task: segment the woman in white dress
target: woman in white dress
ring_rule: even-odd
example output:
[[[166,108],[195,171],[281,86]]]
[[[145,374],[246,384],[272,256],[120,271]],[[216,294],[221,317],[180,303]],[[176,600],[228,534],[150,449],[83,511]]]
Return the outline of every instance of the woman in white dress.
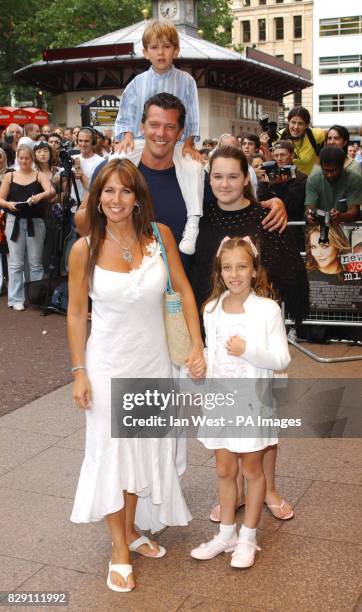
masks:
[[[176,440],[169,438],[111,438],[111,378],[170,378],[172,374],[164,326],[163,305],[167,274],[151,224],[153,213],[149,191],[142,175],[130,161],[117,159],[107,164],[96,178],[89,199],[90,235],[79,239],[71,251],[69,262],[69,288],[68,333],[74,378],[73,397],[79,407],[86,410],[87,429],[85,457],[82,467],[71,520],[75,522],[90,522],[106,518],[112,541],[112,553],[107,582],[109,588],[123,593],[135,587],[129,556],[131,550],[148,557],[162,557],[166,551],[155,542],[139,535],[134,526],[154,532],[168,525],[186,525],[191,518],[182,494],[176,460]],[[193,347],[185,363],[192,377],[201,377],[206,370],[196,304],[180,260],[176,243],[168,227],[158,224],[167,255],[173,287],[182,294],[184,313],[191,337]],[[93,301],[91,333],[87,343],[88,292]]]

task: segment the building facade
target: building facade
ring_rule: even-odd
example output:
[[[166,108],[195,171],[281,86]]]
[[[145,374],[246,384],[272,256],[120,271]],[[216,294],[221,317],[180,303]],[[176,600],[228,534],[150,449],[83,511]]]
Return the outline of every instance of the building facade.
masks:
[[[315,40],[313,58],[314,92],[313,115],[315,124],[324,127],[329,127],[334,124],[341,124],[348,127],[352,136],[357,136],[362,122],[362,3],[355,0],[346,0],[342,3],[327,2],[326,0],[314,0],[314,36]]]
[[[313,0],[232,0],[232,8],[235,18],[233,26],[232,41],[234,45],[252,46],[264,52],[312,71],[313,59],[312,49],[313,45]],[[289,109],[296,105],[302,104],[312,113],[312,102],[313,88],[309,88],[285,97],[284,102],[286,114]],[[325,4],[331,4],[325,0]]]

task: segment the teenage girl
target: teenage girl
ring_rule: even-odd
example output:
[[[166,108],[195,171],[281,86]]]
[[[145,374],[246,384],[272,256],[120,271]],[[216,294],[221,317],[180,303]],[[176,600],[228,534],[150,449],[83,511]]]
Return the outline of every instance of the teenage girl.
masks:
[[[287,367],[290,361],[287,339],[280,309],[277,303],[269,297],[274,295],[260,262],[258,252],[250,238],[226,238],[221,243],[214,261],[213,288],[204,308],[204,322],[206,337],[208,369],[206,374],[210,378],[273,378],[273,370],[281,370]],[[191,557],[202,560],[210,559],[223,552],[233,552],[230,566],[244,568],[253,566],[256,552],[261,549],[256,544],[256,528],[265,497],[265,479],[263,469],[263,458],[266,447],[277,444],[276,437],[271,434],[265,437],[251,438],[207,438],[201,440],[206,448],[215,449],[221,519],[219,532],[211,541],[202,544],[191,551]],[[236,532],[235,511],[237,504],[238,457],[242,458],[242,473],[247,482],[245,518],[238,537]]]

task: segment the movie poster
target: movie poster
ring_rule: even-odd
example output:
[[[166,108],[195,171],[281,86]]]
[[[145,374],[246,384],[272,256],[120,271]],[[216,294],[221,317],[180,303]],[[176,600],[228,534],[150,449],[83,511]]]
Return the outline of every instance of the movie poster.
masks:
[[[311,310],[362,312],[362,222],[329,227],[328,237],[329,242],[324,244],[319,242],[320,236],[320,226],[306,226],[306,264],[310,285],[310,298]]]

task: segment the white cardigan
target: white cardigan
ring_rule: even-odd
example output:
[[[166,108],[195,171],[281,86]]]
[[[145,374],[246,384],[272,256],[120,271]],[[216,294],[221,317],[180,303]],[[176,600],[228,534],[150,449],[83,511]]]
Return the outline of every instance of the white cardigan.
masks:
[[[283,370],[290,364],[290,357],[287,338],[280,308],[275,301],[251,293],[243,304],[246,315],[246,349],[242,357],[254,367],[254,378],[272,378],[274,370]],[[206,335],[207,377],[212,377],[216,348],[216,332],[223,301],[229,294],[229,290],[221,295],[218,302],[214,300],[206,305],[204,312],[204,323]]]

